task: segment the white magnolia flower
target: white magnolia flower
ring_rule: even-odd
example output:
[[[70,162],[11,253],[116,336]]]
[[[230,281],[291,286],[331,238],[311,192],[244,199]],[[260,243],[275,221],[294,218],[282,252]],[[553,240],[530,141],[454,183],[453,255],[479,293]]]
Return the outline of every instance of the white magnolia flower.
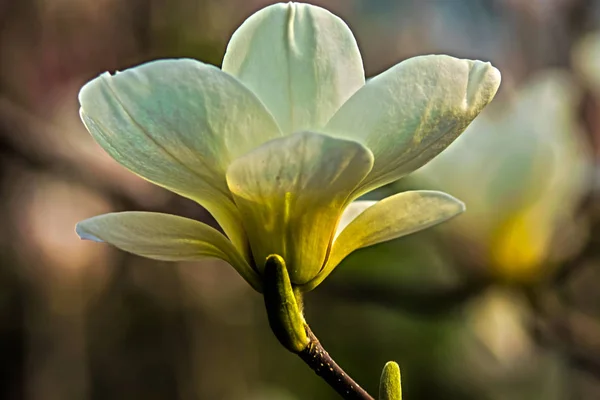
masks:
[[[276,253],[285,259],[292,284],[304,291],[316,287],[345,256],[357,249],[411,233],[448,219],[464,210],[463,204],[445,193],[426,191],[401,193],[376,203],[353,201],[366,192],[396,180],[425,164],[453,141],[494,97],[500,82],[500,73],[488,63],[436,55],[417,57],[404,61],[366,83],[361,58],[354,36],[343,21],[326,10],[306,4],[292,3],[268,6],[247,19],[231,38],[221,69],[190,59],[154,61],[113,75],[106,73],[86,84],[80,92],[81,116],[92,136],[119,163],[145,179],[198,202],[216,218],[226,235],[198,221],[157,213],[129,212],[101,215],[79,223],[76,230],[82,238],[108,242],[124,250],[147,257],[164,260],[196,260],[208,257],[220,258],[231,264],[256,289],[261,291],[261,273],[266,256]],[[344,211],[358,216],[337,232]]]

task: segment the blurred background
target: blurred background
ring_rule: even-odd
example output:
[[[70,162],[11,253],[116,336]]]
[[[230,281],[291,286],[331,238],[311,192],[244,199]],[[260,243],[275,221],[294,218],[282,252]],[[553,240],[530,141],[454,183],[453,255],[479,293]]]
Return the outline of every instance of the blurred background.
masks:
[[[307,319],[331,355],[368,390],[375,394],[381,369],[387,360],[396,360],[401,367],[406,400],[600,399],[600,197],[597,164],[600,153],[600,30],[600,0],[313,0],[342,17],[355,32],[370,77],[409,57],[431,52],[490,61],[503,72],[503,83],[497,98],[449,149],[413,175],[370,195],[372,199],[409,189],[441,189],[465,201],[469,211],[443,226],[354,253],[306,301]],[[79,241],[73,229],[77,221],[107,211],[147,210],[173,213],[215,223],[200,206],[145,182],[120,167],[95,144],[79,120],[77,94],[82,84],[104,71],[122,69],[156,58],[187,56],[220,66],[229,36],[245,18],[271,0],[0,0],[0,399],[158,399],[337,399],[336,395],[297,358],[282,348],[269,330],[261,298],[226,264],[211,261],[194,264],[159,263],[129,255],[104,245]]]

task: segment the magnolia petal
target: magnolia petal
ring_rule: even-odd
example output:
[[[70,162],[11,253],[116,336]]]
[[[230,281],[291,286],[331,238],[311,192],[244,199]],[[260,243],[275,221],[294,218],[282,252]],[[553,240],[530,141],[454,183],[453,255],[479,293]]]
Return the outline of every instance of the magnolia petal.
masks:
[[[337,136],[357,140],[366,145],[374,154],[375,163],[371,172],[361,185],[356,195],[363,193],[396,180],[422,166],[448,146],[470,123],[493,98],[500,84],[500,72],[490,64],[479,61],[463,60],[443,55],[431,55],[411,58],[395,66],[372,79],[348,100],[326,125],[325,132]]]
[[[356,41],[347,25],[338,17],[323,8],[307,4],[291,3],[267,6],[248,18],[236,31],[229,42],[223,62],[223,70],[237,77],[260,98],[274,116],[283,132],[288,134],[296,131],[321,129],[342,104],[357,90],[364,85],[364,73],[361,56]]]
[[[355,250],[401,237],[427,228],[447,220],[463,212],[466,208],[462,202],[447,194],[435,191],[410,191],[397,194],[382,200],[367,208],[361,213],[343,230],[334,243],[325,267],[317,277],[303,286],[303,290],[312,290],[324,280],[343,259]]]
[[[149,258],[167,261],[193,261],[208,258],[215,258],[224,260],[234,267],[256,290],[261,291],[260,278],[228,239],[214,228],[200,222],[190,219],[173,215],[149,212],[120,212],[106,214],[93,217],[78,223],[76,227],[76,231],[80,238],[100,242],[106,242],[122,250]]]
[[[344,209],[343,213],[339,221],[334,238],[335,241],[340,233],[357,217],[364,211],[368,208],[376,204],[378,201],[354,201]]]
[[[81,116],[87,128],[98,143],[118,162],[135,173],[154,183],[198,202],[212,213],[230,238],[239,248],[243,248],[246,240],[242,231],[238,213],[227,189],[225,171],[231,160],[263,142],[280,135],[277,125],[256,96],[234,78],[212,66],[190,59],[154,61],[113,75],[106,73],[86,84],[80,92]]]
[[[292,282],[296,285],[306,283],[315,276],[322,268],[340,216],[350,194],[371,169],[373,161],[371,152],[359,143],[309,132],[303,132],[269,142],[234,161],[227,171],[227,180],[236,203],[242,214],[243,220],[258,269],[262,269],[266,256],[276,253],[285,259]]]

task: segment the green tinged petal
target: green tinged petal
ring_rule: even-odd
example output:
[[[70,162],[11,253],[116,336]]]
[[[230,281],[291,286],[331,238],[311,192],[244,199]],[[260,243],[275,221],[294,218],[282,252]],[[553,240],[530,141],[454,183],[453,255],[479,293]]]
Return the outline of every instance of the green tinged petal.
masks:
[[[330,255],[324,268],[317,277],[303,286],[303,290],[312,290],[324,280],[343,259],[355,250],[401,237],[427,228],[447,220],[459,214],[465,210],[464,204],[450,195],[441,192],[431,191],[411,191],[397,194],[389,197],[368,208],[360,214],[339,234],[332,247]]]
[[[155,61],[112,75],[106,73],[86,84],[80,92],[81,116],[87,128],[98,143],[117,161],[135,173],[152,182],[198,202],[214,216],[236,246],[242,250],[246,243],[239,216],[226,185],[225,172],[231,160],[269,139],[281,136],[276,123],[255,95],[234,78],[214,67],[194,60],[181,59]]]
[[[341,137],[357,140],[366,145],[374,154],[375,164],[371,172],[361,185],[356,195],[367,192],[375,188],[394,181],[422,166],[448,146],[470,123],[493,98],[500,84],[500,72],[488,63],[458,59],[443,55],[431,55],[411,58],[395,66],[372,79],[349,99],[327,124],[325,132]]]
[[[273,114],[284,133],[289,134],[296,131],[321,129],[344,102],[364,84],[364,71],[358,46],[348,26],[338,17],[326,10],[312,5],[295,3],[269,5],[247,19],[231,37],[223,62],[223,70],[235,76],[256,94]]]
[[[234,161],[227,171],[227,180],[236,203],[242,214],[246,231],[252,233],[249,238],[256,263],[259,267],[270,254],[279,254],[285,260],[292,283],[297,285],[305,283],[316,276],[322,268],[340,216],[350,194],[371,169],[373,161],[371,152],[359,143],[309,132],[303,132],[269,142]]]
[[[194,220],[173,215],[147,212],[122,212],[100,215],[83,221],[77,224],[76,231],[80,238],[100,242],[106,242],[115,246],[122,250],[142,256],[154,259],[168,261],[191,261],[212,258],[222,259],[234,267],[257,291],[261,290],[260,278],[228,239],[214,228]]]

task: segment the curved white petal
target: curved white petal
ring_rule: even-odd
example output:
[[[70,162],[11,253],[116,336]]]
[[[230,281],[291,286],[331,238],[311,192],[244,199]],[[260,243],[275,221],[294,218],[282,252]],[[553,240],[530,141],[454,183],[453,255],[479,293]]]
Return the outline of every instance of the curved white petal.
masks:
[[[269,142],[234,161],[227,171],[227,182],[242,215],[245,228],[248,233],[254,258],[259,270],[269,254],[278,254],[285,259],[291,279],[294,284],[303,284],[313,278],[322,268],[340,216],[350,194],[371,169],[373,160],[370,151],[355,141],[338,139],[310,132],[302,132]]]
[[[375,163],[371,172],[361,185],[356,195],[363,193],[396,180],[422,166],[448,146],[470,123],[493,98],[500,84],[500,72],[488,63],[458,59],[443,55],[430,55],[411,58],[395,66],[372,79],[349,99],[327,124],[325,132],[341,137],[357,140],[366,145],[374,153]]]
[[[348,98],[364,84],[364,72],[359,50],[351,31],[341,19],[324,9],[313,5],[296,3],[279,3],[264,8],[247,19],[231,37],[223,62],[223,70],[237,77],[259,97],[275,117],[283,132],[287,134],[304,130],[319,130]]]
[[[81,116],[87,128],[98,143],[118,162],[135,173],[152,182],[198,202],[210,211],[237,247],[242,249],[246,242],[238,215],[226,185],[225,171],[231,160],[263,142],[280,135],[277,125],[256,96],[234,78],[214,67],[194,60],[181,59],[155,61],[111,75],[106,73],[86,84],[80,92]]]
[[[207,258],[216,258],[224,260],[234,267],[256,290],[261,291],[260,278],[228,239],[214,228],[194,220],[173,215],[147,212],[121,212],[101,215],[79,222],[76,227],[77,234],[83,239],[109,243],[125,251],[153,259],[169,261],[192,261]]]
[[[401,237],[427,228],[447,220],[463,212],[466,208],[462,202],[445,193],[433,191],[411,191],[397,194],[382,200],[367,208],[352,221],[348,225],[339,235],[334,243],[325,267],[316,278],[306,284],[302,289],[311,290],[323,281],[343,259],[355,250]]]

